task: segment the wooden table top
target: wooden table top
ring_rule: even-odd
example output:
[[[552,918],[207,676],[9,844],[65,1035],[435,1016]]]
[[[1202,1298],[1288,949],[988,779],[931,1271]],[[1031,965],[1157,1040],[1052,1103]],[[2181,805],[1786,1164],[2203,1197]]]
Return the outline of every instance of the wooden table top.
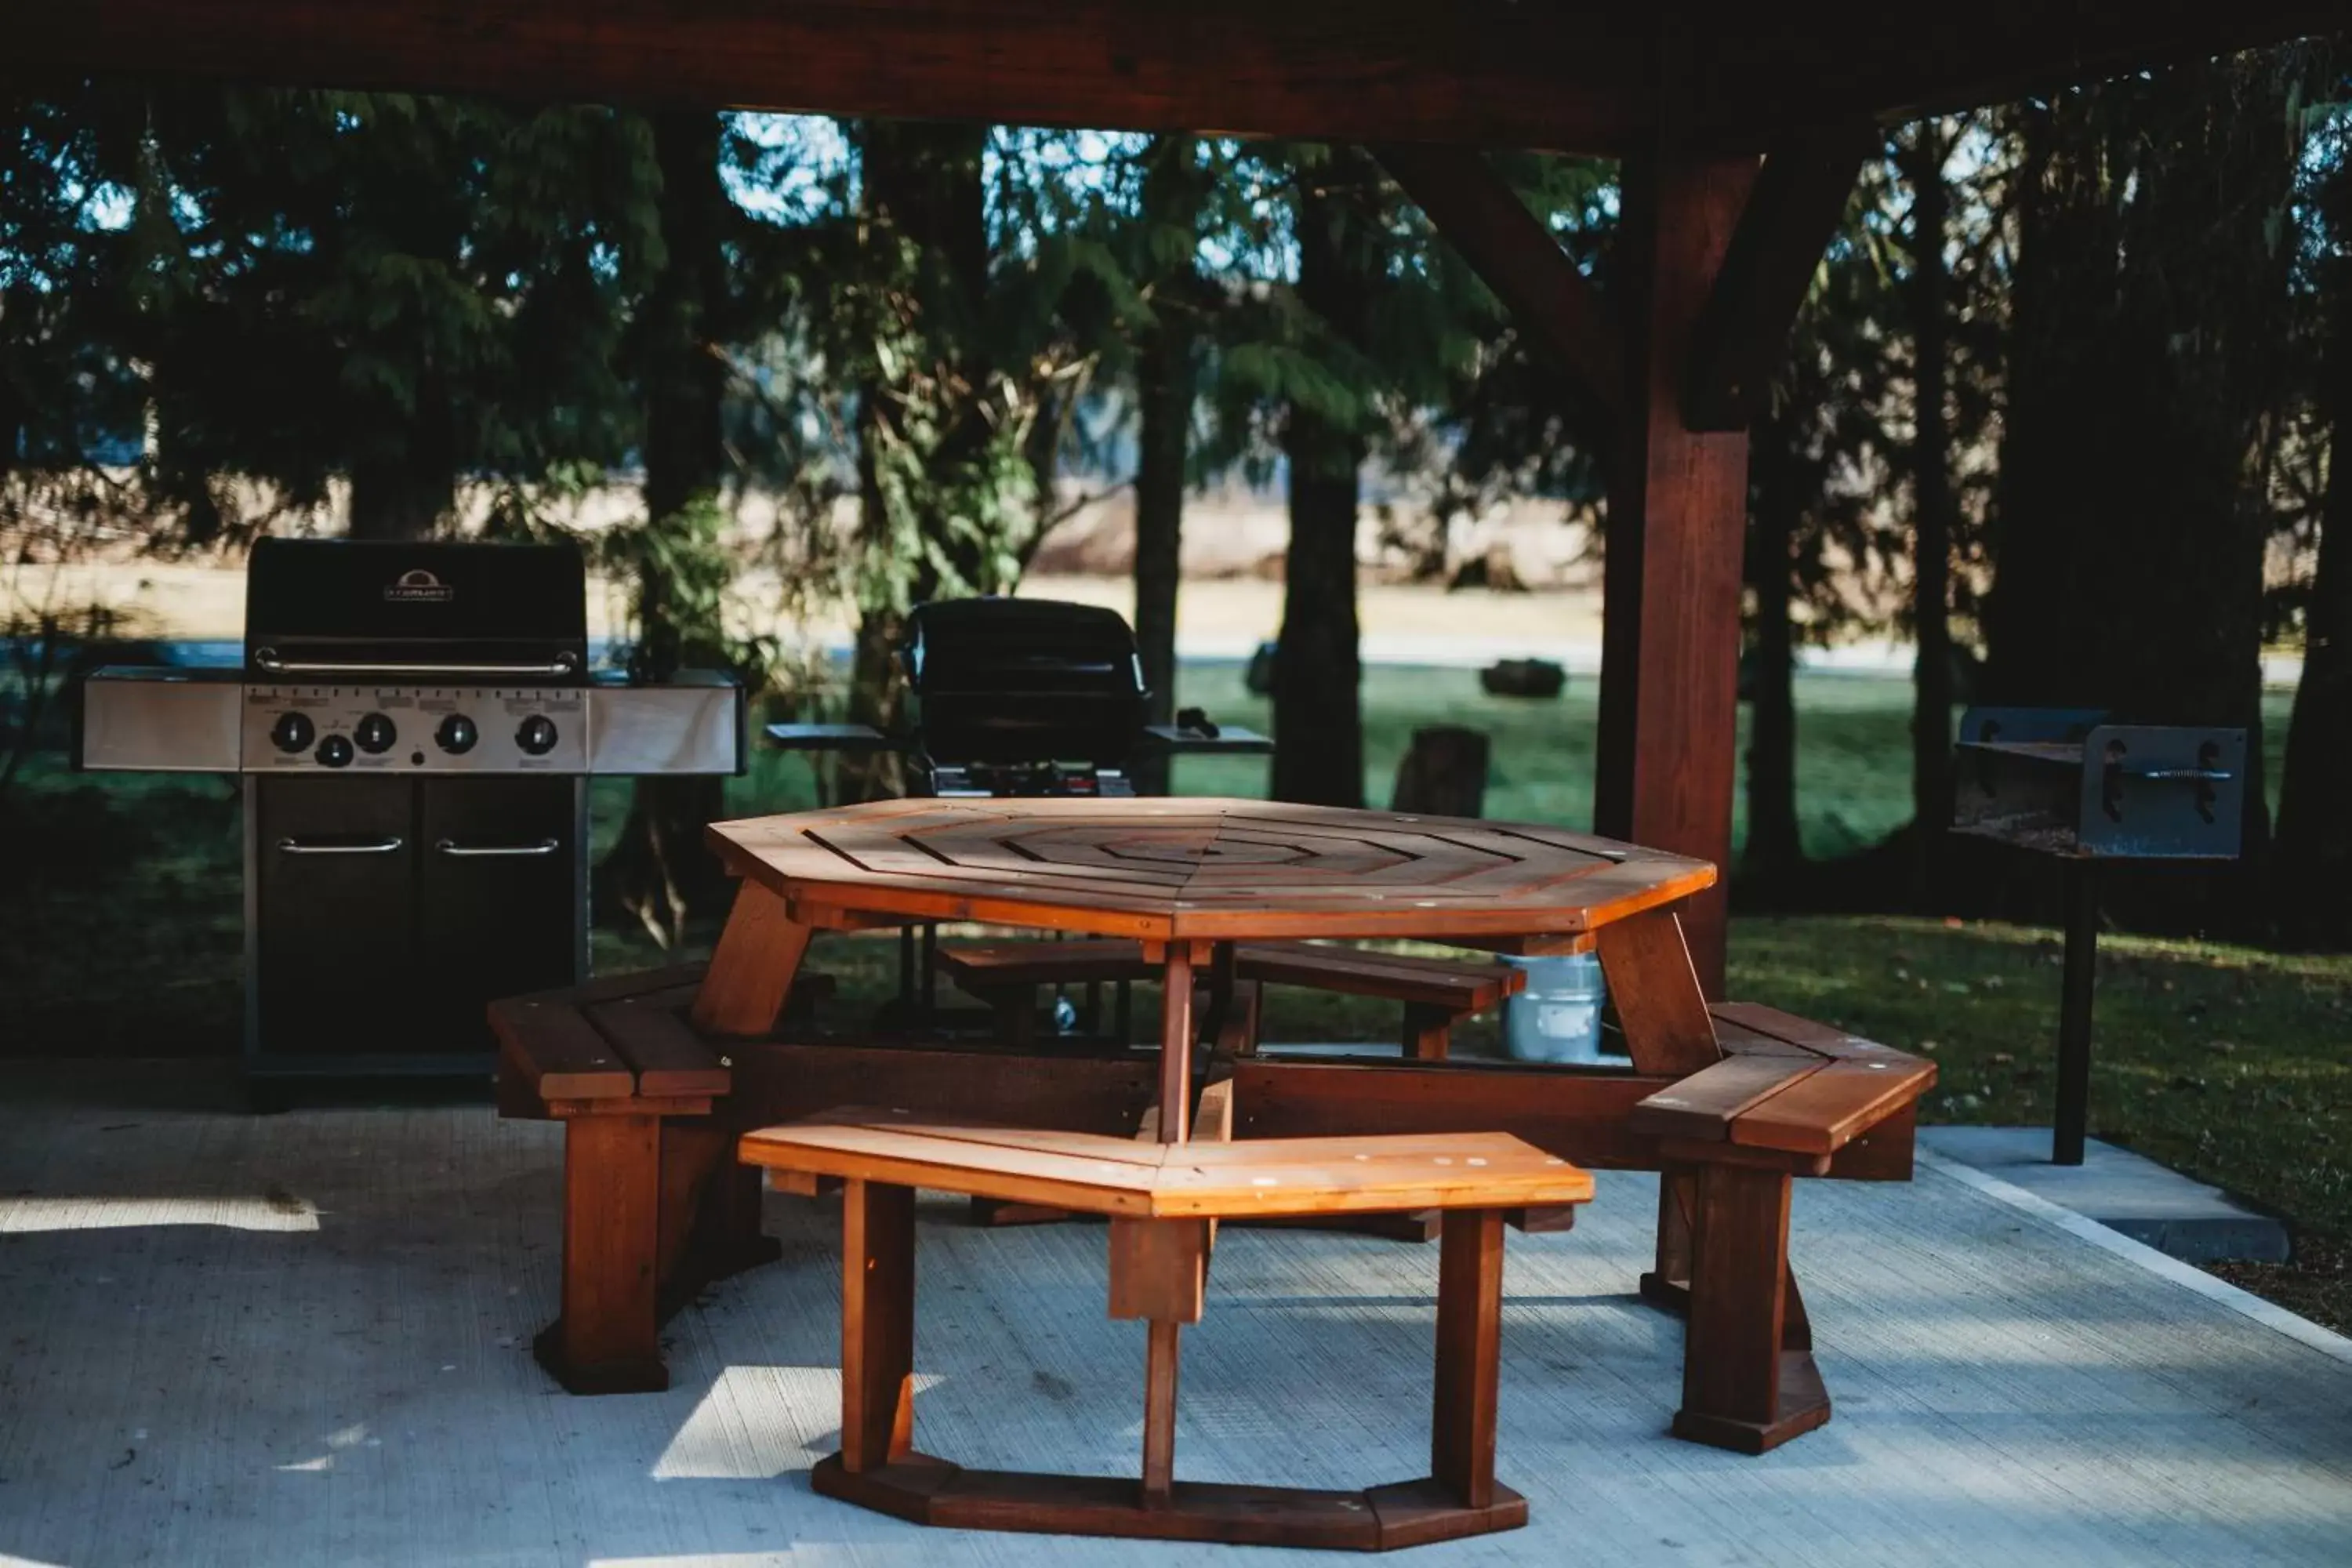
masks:
[[[1716,868],[1703,862],[1551,826],[1208,797],[1110,799],[901,800],[715,824],[709,833],[731,871],[763,884],[820,924],[835,915],[974,921],[1160,941],[1412,937],[1435,940],[1580,933],[1685,897],[1713,883]]]
[[[881,1110],[844,1107],[814,1120],[750,1131],[740,1140],[739,1157],[747,1163],[818,1174],[969,1194],[1127,1217],[1222,1217],[1385,1212],[1402,1208],[1549,1206],[1587,1202],[1594,1190],[1590,1173],[1514,1136],[1497,1132],[1327,1137],[1171,1144],[1091,1134],[947,1122]]]

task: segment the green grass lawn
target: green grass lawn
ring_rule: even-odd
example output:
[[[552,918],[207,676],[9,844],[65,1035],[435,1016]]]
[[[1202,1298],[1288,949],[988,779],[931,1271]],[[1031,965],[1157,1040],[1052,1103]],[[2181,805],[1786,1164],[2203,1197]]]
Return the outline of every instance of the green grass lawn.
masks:
[[[2320,1321],[2352,1328],[2352,958],[2285,956],[2235,948],[2110,936],[2104,944],[2092,1100],[2093,1131],[2268,1205],[2295,1223],[2299,1260],[2282,1269],[2236,1269],[2232,1275]],[[226,780],[75,775],[45,756],[0,814],[0,1056],[227,1055],[237,1047],[241,914],[237,804]],[[1886,918],[1740,918],[1732,924],[1732,990],[1938,1058],[1944,1079],[1925,1110],[1930,1121],[2042,1124],[2050,1115],[2058,948],[2055,933],[2025,927]],[[1414,727],[1465,722],[1493,736],[1489,816],[1589,824],[1595,704],[1590,681],[1557,703],[1507,702],[1481,695],[1470,670],[1377,668],[1366,677],[1367,798],[1381,803]],[[1801,679],[1801,800],[1808,850],[1832,856],[1868,843],[1908,819],[1908,686],[1899,680],[1824,676]],[[1270,998],[1269,1032],[1277,1038],[1385,1039],[1396,1025],[1389,1007],[1290,991]],[[730,810],[746,816],[813,804],[814,781],[805,759],[766,752],[729,789]],[[840,975],[852,1011],[889,986],[895,942],[832,938],[815,961]],[[1244,694],[1238,665],[1189,666],[1181,698],[1232,723],[1264,725],[1265,705]],[[1177,787],[1189,793],[1263,793],[1264,761],[1191,759],[1179,763]],[[599,967],[623,968],[657,956],[642,932],[606,928],[596,938]],[[593,796],[600,841],[618,828],[628,784],[605,780]],[[2273,788],[2285,714],[2282,697],[2266,728]],[[1488,1020],[1467,1032],[1467,1048],[1492,1047]]]

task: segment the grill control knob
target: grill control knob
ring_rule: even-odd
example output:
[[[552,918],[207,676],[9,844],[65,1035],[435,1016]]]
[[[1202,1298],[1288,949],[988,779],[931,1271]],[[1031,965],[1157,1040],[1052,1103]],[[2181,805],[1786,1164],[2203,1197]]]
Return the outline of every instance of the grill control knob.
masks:
[[[436,743],[444,752],[453,754],[462,754],[471,750],[478,740],[478,727],[471,719],[462,714],[452,713],[445,718],[436,729],[435,736]]]
[[[543,715],[533,715],[525,719],[518,729],[516,736],[517,744],[525,753],[534,756],[545,755],[554,748],[558,740],[558,730],[552,720]]]
[[[354,728],[353,735],[359,749],[372,755],[380,754],[389,750],[397,741],[397,731],[393,721],[381,712],[372,712],[360,719]]]
[[[299,712],[289,711],[279,716],[270,731],[271,741],[280,751],[291,754],[307,750],[315,737],[315,727],[309,717]]]
[[[331,768],[347,767],[354,758],[354,749],[351,739],[341,735],[331,735],[320,742],[316,754],[317,760],[321,765]]]

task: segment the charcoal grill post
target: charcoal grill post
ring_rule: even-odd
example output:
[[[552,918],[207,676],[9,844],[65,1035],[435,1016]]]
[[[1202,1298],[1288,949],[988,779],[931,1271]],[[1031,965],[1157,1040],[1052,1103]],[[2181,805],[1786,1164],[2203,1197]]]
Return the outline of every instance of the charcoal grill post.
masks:
[[[2078,1167],[2084,1160],[2099,910],[2096,862],[2084,858],[2068,863],[2065,874],[2066,917],[2052,1163]]]

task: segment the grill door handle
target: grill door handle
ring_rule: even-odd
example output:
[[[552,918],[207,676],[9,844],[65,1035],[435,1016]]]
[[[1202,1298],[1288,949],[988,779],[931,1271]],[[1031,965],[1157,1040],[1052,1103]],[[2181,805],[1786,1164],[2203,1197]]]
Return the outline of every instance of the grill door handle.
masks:
[[[270,648],[255,649],[252,661],[257,668],[269,674],[330,676],[395,675],[426,677],[565,677],[576,672],[577,661],[571,654],[561,654],[544,662],[499,663],[413,663],[373,661],[316,661],[286,659]]]
[[[405,839],[396,835],[375,840],[353,843],[307,843],[290,837],[278,838],[276,847],[280,853],[296,856],[370,855],[396,853],[404,847]]]
[[[541,857],[554,854],[562,847],[556,837],[545,837],[528,844],[469,846],[460,844],[450,838],[438,839],[435,847],[437,853],[453,858],[520,858]]]

